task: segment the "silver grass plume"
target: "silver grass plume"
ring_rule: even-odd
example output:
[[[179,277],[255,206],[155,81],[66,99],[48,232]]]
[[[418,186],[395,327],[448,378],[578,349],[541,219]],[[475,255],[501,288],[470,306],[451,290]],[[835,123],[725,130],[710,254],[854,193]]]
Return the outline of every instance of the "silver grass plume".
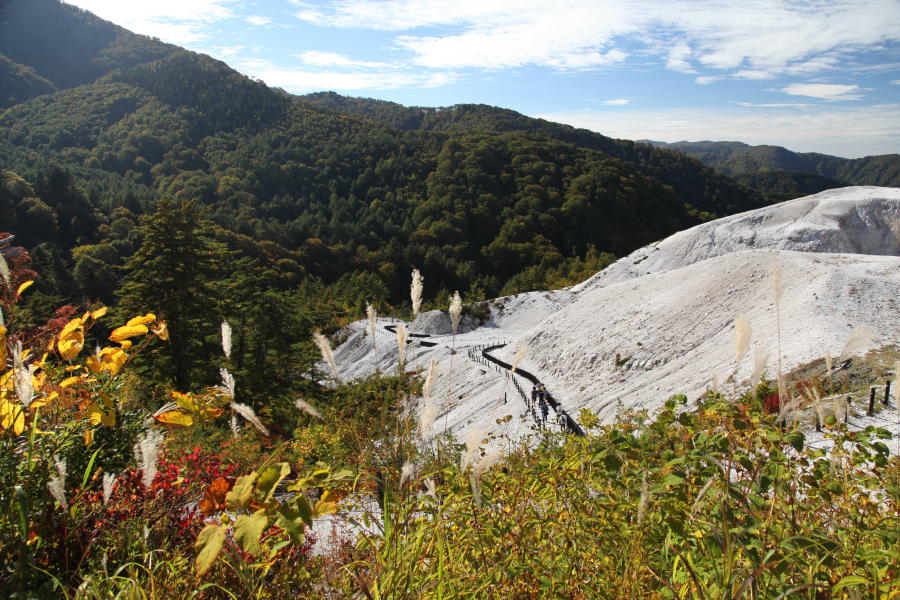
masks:
[[[221,327],[221,342],[223,351],[227,359],[230,359],[232,347],[232,329],[227,320],[223,320]]]
[[[117,476],[112,473],[104,473],[102,484],[102,488],[103,504],[107,505],[110,498],[112,494]]]
[[[235,441],[238,437],[240,432],[240,426],[237,419],[236,415],[232,413],[230,420],[230,426],[232,434],[232,437]]]
[[[462,309],[462,304],[461,297],[458,291],[454,291],[449,308],[449,312],[451,319],[451,326],[453,336],[457,335]]]
[[[148,429],[140,436],[134,447],[134,453],[138,467],[142,472],[142,483],[148,489],[151,485],[157,472],[157,461],[164,435],[160,430]]]
[[[511,372],[514,374],[516,371],[519,364],[523,360],[529,349],[527,344],[521,347],[517,352],[514,357],[513,362],[511,368]]]
[[[415,465],[410,462],[406,462],[402,467],[401,471],[400,486],[404,485],[405,483],[413,478],[415,474]]]
[[[829,352],[824,353],[824,358],[826,369],[826,375],[830,377],[832,372],[833,364],[833,358]]]
[[[637,525],[640,526],[644,519],[646,511],[646,507],[649,496],[649,488],[647,480],[646,471],[642,473],[641,490],[637,511]]]
[[[746,314],[740,313],[735,317],[735,350],[736,358],[735,373],[736,373],[744,356],[748,351],[752,330],[750,321]]]
[[[407,339],[408,335],[407,328],[403,323],[397,325],[396,331],[399,355],[398,360],[399,369],[402,371],[405,363]]]
[[[761,348],[757,348],[754,352],[754,370],[750,380],[752,385],[757,385],[760,381],[763,375],[769,356],[767,352]]]
[[[783,292],[782,281],[782,270],[780,265],[774,263],[770,265],[775,302],[777,333],[777,376],[779,403],[780,408],[783,408],[787,395],[787,389],[784,380],[782,370],[781,335],[780,318],[780,303]]]
[[[51,494],[57,501],[63,509],[68,509],[68,504],[65,496],[66,464],[66,459],[60,459],[58,455],[54,455],[54,461],[57,472],[57,475],[48,481],[48,488]]]
[[[367,303],[366,311],[369,327],[373,341],[373,345],[375,344],[375,340],[377,323],[377,313],[375,307],[371,303]]]
[[[867,325],[863,325],[853,330],[839,356],[842,359],[859,353],[865,350],[870,345],[873,335],[871,327]]]
[[[231,402],[229,407],[235,412],[240,415],[260,431],[264,436],[268,436],[269,432],[259,419],[251,407],[241,403]]]
[[[427,436],[430,429],[438,413],[438,409],[431,396],[433,389],[437,370],[436,361],[432,360],[430,364],[427,376],[423,384],[422,393],[423,401],[419,421],[420,437],[424,440]]]
[[[0,326],[5,326],[5,320],[3,312],[2,307],[0,307]]]
[[[476,427],[472,427],[467,432],[465,441],[466,445],[466,451],[461,455],[460,471],[464,473],[472,466],[475,456],[484,437],[484,431]]]
[[[27,410],[35,396],[34,392],[32,376],[35,366],[25,366],[23,356],[23,349],[21,340],[17,340],[12,346],[12,353],[14,373],[13,372],[15,390],[18,397],[24,408]]]
[[[436,489],[436,485],[435,481],[431,478],[425,478],[424,483],[426,490],[425,494],[433,498],[437,498]]]
[[[821,398],[817,388],[813,386],[811,389],[811,394],[813,398],[815,408],[819,424],[824,424],[825,417],[823,412]]]
[[[3,279],[8,288],[11,286],[11,282],[10,271],[7,263],[2,253],[0,253],[0,275]]]
[[[323,417],[319,411],[309,404],[302,399],[299,398],[295,400],[295,406],[300,410],[308,414],[313,417],[323,420]]]
[[[320,329],[313,332],[313,340],[318,347],[323,357],[323,358],[330,367],[335,377],[339,379],[338,373],[332,352],[330,344],[325,336],[321,333]]]
[[[235,395],[235,380],[233,376],[226,368],[222,367],[220,370],[220,374],[222,385],[218,388],[233,398]]]
[[[492,447],[487,450],[481,459],[474,467],[469,475],[470,486],[476,506],[481,509],[482,504],[481,491],[482,477],[492,466],[498,462],[501,456],[499,450]]]
[[[412,307],[414,318],[418,316],[422,301],[423,285],[423,278],[419,270],[414,268],[412,272],[411,295]]]

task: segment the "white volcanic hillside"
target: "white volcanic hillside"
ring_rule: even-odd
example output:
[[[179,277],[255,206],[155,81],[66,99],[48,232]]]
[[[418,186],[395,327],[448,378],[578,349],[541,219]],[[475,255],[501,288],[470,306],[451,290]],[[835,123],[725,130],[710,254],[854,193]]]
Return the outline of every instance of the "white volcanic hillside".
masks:
[[[771,272],[773,264],[782,270],[781,329],[784,370],[828,354],[838,355],[855,327],[871,325],[874,345],[900,344],[900,189],[864,187],[835,190],[714,221],[677,234],[633,253],[585,282],[568,290],[522,294],[496,300],[488,323],[456,337],[456,353],[450,374],[450,335],[444,335],[439,314],[423,315],[409,330],[427,329],[434,347],[411,346],[408,356],[410,368],[423,369],[434,359],[441,369],[435,392],[442,414],[434,429],[497,428],[494,421],[508,414],[518,417],[525,409],[506,377],[467,358],[466,348],[503,339],[512,342],[494,355],[508,361],[526,343],[529,350],[521,366],[539,377],[572,415],[585,406],[607,419],[614,418],[618,406],[656,408],[674,393],[699,396],[715,378],[722,387],[735,369],[733,321],[737,313],[747,313],[753,328],[750,350],[735,373],[738,383],[751,375],[754,351],[770,353],[768,373],[773,374],[777,347],[777,326]],[[356,377],[396,367],[397,352],[393,337],[381,328],[374,346],[361,321],[350,326],[351,336],[335,353],[343,377]],[[500,430],[515,436],[529,430],[529,423],[515,419]]]

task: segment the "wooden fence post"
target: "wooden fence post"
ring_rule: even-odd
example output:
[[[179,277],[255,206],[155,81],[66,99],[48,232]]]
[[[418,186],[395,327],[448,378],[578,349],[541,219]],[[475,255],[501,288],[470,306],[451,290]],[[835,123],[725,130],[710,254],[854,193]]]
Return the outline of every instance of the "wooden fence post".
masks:
[[[876,388],[872,386],[870,390],[870,395],[868,408],[867,415],[872,417],[874,414],[874,408]]]
[[[890,379],[886,380],[885,388],[885,392],[883,400],[883,403],[886,407],[889,403],[889,399],[891,383]]]

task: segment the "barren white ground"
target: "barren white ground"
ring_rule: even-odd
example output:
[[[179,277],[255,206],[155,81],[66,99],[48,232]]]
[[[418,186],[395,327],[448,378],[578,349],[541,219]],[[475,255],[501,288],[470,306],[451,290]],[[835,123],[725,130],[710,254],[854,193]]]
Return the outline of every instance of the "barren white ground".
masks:
[[[529,348],[521,367],[534,373],[573,416],[586,407],[607,421],[614,419],[620,407],[656,409],[671,395],[683,393],[693,400],[714,384],[727,391],[748,385],[756,352],[769,354],[767,373],[773,376],[778,349],[778,317],[780,313],[782,367],[785,371],[828,354],[839,356],[853,330],[867,324],[872,329],[871,347],[900,344],[900,188],[853,187],[833,190],[706,223],[642,248],[577,286],[562,290],[526,293],[494,300],[488,322],[451,338],[447,313],[428,312],[409,325],[410,332],[429,334],[436,347],[423,347],[413,340],[407,351],[407,370],[424,370],[435,360],[439,372],[433,397],[441,409],[430,434],[449,430],[462,440],[470,428],[518,437],[533,431],[523,405],[506,375],[468,359],[467,348],[503,341],[511,343],[496,354],[508,362],[521,346]],[[334,353],[343,380],[397,369],[398,351],[395,336],[382,328],[393,321],[380,318],[374,341],[363,320],[348,326],[349,337]],[[749,353],[737,365],[734,347],[734,319],[739,312],[747,315],[753,328]],[[900,416],[891,411],[875,419],[854,419],[861,425],[876,424],[900,434]],[[775,311],[772,266],[781,270],[782,292],[779,312]],[[891,442],[892,450],[900,453],[900,437]],[[514,419],[499,425],[495,422],[508,414]]]

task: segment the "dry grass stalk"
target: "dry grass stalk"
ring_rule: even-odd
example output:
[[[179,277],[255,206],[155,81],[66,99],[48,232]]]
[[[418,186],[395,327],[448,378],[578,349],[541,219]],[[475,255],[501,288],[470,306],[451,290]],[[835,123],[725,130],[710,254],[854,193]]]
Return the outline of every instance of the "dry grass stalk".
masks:
[[[411,293],[412,309],[414,318],[418,316],[422,301],[423,285],[423,278],[418,269],[413,269],[412,274]]]
[[[462,303],[460,295],[458,291],[454,291],[449,308],[449,312],[451,319],[451,329],[454,336],[457,334],[462,310]]]
[[[783,376],[782,369],[781,335],[780,318],[780,302],[783,294],[782,279],[782,271],[781,266],[773,263],[770,267],[775,301],[777,333],[777,376],[779,400],[780,407],[783,407],[787,395],[787,391]]]
[[[48,481],[48,489],[53,497],[54,497],[63,509],[68,509],[68,504],[65,495],[65,482],[67,474],[66,467],[66,459],[60,459],[58,455],[54,455],[54,461],[57,471],[57,475],[52,478]]]
[[[412,480],[415,475],[416,468],[414,464],[410,462],[406,462],[402,467],[401,472],[400,485],[402,486],[408,481]]]
[[[323,417],[319,411],[309,404],[302,399],[299,398],[295,400],[295,406],[300,410],[308,414],[313,417],[323,420]]]
[[[236,386],[234,377],[226,368],[222,367],[220,370],[220,374],[222,385],[218,388],[233,398],[235,395]]]
[[[767,352],[761,348],[757,348],[754,352],[754,370],[750,380],[752,385],[757,385],[761,379],[768,361],[769,356]]]
[[[376,310],[372,304],[367,303],[366,310],[370,333],[373,340],[373,347],[375,344],[375,339],[377,323],[377,314]]]
[[[425,440],[438,413],[438,408],[432,398],[432,393],[437,371],[436,361],[432,359],[422,390],[423,401],[419,421],[420,437]]]
[[[748,350],[751,337],[752,329],[750,321],[746,314],[740,313],[735,317],[735,350],[736,358],[735,373],[736,373],[744,356],[745,356]]]
[[[863,325],[853,330],[841,352],[837,358],[844,359],[850,356],[861,353],[867,349],[871,343],[873,338],[873,331],[869,325]]]
[[[232,402],[229,407],[249,422],[261,432],[264,436],[268,436],[269,432],[256,415],[252,408],[244,404]]]
[[[228,360],[230,360],[232,346],[232,329],[227,320],[223,320],[221,327],[221,341],[223,352]]]
[[[102,484],[102,490],[103,504],[107,505],[112,493],[114,489],[116,478],[116,474],[110,473],[104,473]]]
[[[464,473],[471,467],[476,454],[484,437],[484,431],[476,427],[473,427],[467,431],[465,442],[466,444],[466,451],[461,455],[460,470]]]
[[[155,477],[157,470],[157,461],[164,435],[161,431],[148,429],[139,437],[134,447],[134,452],[139,469],[142,471],[142,482],[146,489],[150,487]]]
[[[7,263],[2,253],[0,253],[0,275],[3,279],[7,287],[11,287],[11,280],[10,271]]]
[[[319,348],[323,358],[330,367],[335,377],[340,379],[338,373],[332,352],[330,344],[325,336],[318,329],[313,332],[313,339],[318,348]]]
[[[514,357],[513,362],[511,368],[511,372],[514,374],[516,371],[518,366],[524,358],[530,348],[525,344],[518,350]]]
[[[642,475],[640,499],[639,500],[637,512],[637,525],[640,526],[644,520],[647,502],[649,497],[649,488],[645,471]]]
[[[402,371],[405,364],[407,339],[408,337],[408,332],[406,326],[401,323],[396,327],[396,333],[399,353],[398,356],[398,368]]]

